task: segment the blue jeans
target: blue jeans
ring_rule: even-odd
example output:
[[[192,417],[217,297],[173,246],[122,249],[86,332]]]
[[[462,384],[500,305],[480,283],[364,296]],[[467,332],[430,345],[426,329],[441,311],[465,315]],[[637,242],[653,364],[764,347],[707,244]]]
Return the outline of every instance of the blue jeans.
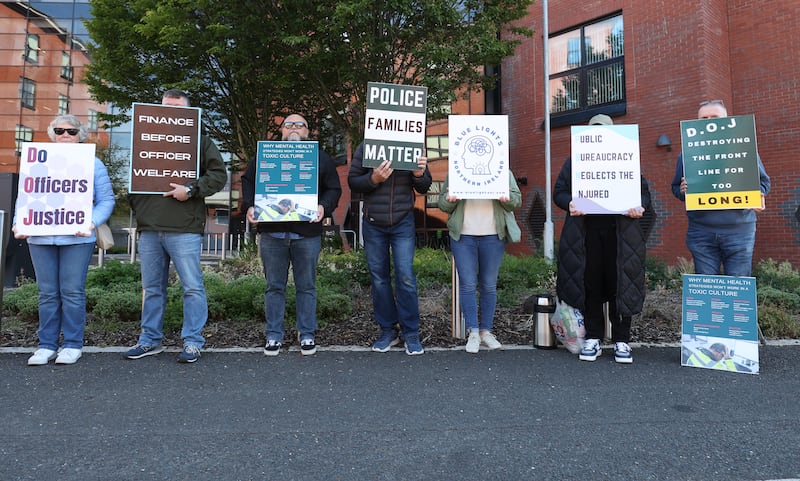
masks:
[[[366,258],[371,278],[371,292],[375,319],[383,331],[393,329],[398,322],[403,335],[419,334],[419,309],[416,278],[413,272],[416,233],[413,212],[411,212],[394,226],[379,226],[371,224],[365,219],[362,224],[362,232],[365,246]],[[396,299],[392,287],[390,261],[390,249],[393,260],[396,292]]]
[[[496,235],[475,236],[469,235],[461,235],[458,241],[450,237],[450,244],[458,274],[460,302],[465,321],[465,325],[468,330],[492,330],[497,299],[497,280],[505,248],[505,242]],[[480,298],[480,318],[478,314],[478,293]]]
[[[144,231],[140,233],[139,244],[143,288],[142,331],[139,338],[139,344],[154,346],[161,344],[163,337],[163,318],[167,300],[167,293],[170,259],[173,263],[183,286],[183,323],[181,335],[185,345],[192,345],[202,349],[205,341],[202,332],[208,317],[207,300],[200,263],[202,243],[202,235],[194,233],[178,233],[155,231]]]
[[[690,225],[686,237],[686,244],[692,254],[696,274],[720,275],[720,265],[724,270],[724,274],[730,276],[750,276],[752,268],[752,259],[755,240],[755,224],[753,224],[752,229],[747,232],[729,233],[721,234],[711,232],[702,227],[694,227]]]
[[[81,349],[83,345],[86,310],[85,284],[89,262],[94,250],[94,242],[68,245],[44,245],[28,244],[35,272],[39,293],[39,327],[37,332],[39,340],[39,348],[57,351],[59,343],[59,336],[63,331],[63,347]]]
[[[316,309],[317,304],[316,283],[316,270],[321,247],[321,237],[317,236],[297,239],[279,238],[263,232],[260,236],[260,255],[267,284],[264,299],[266,322],[265,332],[267,340],[284,341],[284,322],[286,298],[286,289],[290,262],[296,291],[296,327],[301,340],[314,338],[317,326]]]

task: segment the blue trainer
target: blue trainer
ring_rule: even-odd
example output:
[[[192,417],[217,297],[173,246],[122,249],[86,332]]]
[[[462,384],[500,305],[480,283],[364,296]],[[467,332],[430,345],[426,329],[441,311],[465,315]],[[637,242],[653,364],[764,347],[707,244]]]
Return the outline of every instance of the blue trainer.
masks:
[[[628,364],[633,362],[633,360],[630,346],[625,342],[615,342],[615,360],[617,363]]]
[[[586,339],[583,344],[582,349],[580,352],[579,359],[583,361],[595,361],[597,357],[601,355],[602,351],[600,345],[599,339]]]
[[[125,353],[125,358],[130,359],[139,359],[146,356],[155,355],[160,353],[164,351],[164,347],[161,345],[151,345],[137,344]]]
[[[397,334],[397,331],[393,329],[389,329],[385,330],[382,330],[378,338],[375,342],[372,347],[372,351],[381,353],[389,351],[390,348],[399,344],[400,340]]]
[[[199,359],[201,355],[200,348],[194,345],[185,345],[183,349],[177,357],[178,362],[185,363],[191,363],[195,362]]]
[[[421,344],[418,334],[410,334],[405,336],[405,346],[407,355],[419,355],[424,354],[424,350]]]

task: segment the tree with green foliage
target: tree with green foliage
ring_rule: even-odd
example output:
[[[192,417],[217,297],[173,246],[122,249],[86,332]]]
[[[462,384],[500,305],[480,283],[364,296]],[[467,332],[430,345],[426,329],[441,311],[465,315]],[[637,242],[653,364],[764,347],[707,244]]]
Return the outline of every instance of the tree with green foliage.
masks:
[[[85,79],[96,101],[114,103],[123,109],[121,114],[104,117],[111,124],[125,121],[131,102],[158,102],[165,88],[180,88],[192,94],[193,104],[204,108],[206,131],[221,143],[222,149],[248,159],[254,157],[257,142],[278,133],[274,118],[300,111],[320,130],[323,142],[336,135],[346,135],[354,145],[362,139],[367,81],[428,86],[431,119],[446,114],[443,108],[460,92],[465,96],[472,90],[493,88],[497,77],[485,74],[484,67],[498,65],[531,30],[513,23],[525,17],[533,0],[350,0],[335,2],[296,0],[281,2],[262,0],[91,0],[93,18],[87,21],[92,61]]]

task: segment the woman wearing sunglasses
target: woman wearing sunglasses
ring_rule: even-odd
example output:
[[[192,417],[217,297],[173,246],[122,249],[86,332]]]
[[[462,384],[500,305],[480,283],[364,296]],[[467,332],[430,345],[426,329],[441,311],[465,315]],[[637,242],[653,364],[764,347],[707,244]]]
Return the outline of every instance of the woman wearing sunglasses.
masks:
[[[95,227],[107,221],[113,210],[115,201],[111,183],[105,166],[99,159],[94,158],[94,190],[91,228],[89,232],[77,232],[73,235],[26,236],[14,234],[16,238],[27,238],[39,290],[39,327],[37,332],[39,340],[38,348],[28,360],[28,365],[45,365],[55,357],[56,364],[73,364],[81,357],[86,313],[85,282],[89,263],[93,254],[96,240]],[[80,143],[87,139],[87,130],[74,115],[59,115],[49,124],[48,133],[51,140],[58,143]],[[63,333],[63,341],[59,352],[59,337]]]

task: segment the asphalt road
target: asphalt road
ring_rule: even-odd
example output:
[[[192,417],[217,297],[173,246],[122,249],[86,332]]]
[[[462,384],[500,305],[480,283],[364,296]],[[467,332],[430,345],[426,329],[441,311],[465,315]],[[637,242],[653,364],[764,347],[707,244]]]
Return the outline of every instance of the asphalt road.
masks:
[[[679,347],[636,347],[633,365],[617,365],[608,350],[594,363],[581,362],[564,350],[513,349],[469,355],[462,350],[433,351],[412,358],[398,350],[387,353],[321,350],[316,356],[304,357],[293,351],[270,359],[257,352],[204,352],[201,361],[190,365],[176,363],[174,351],[135,361],[124,360],[119,352],[89,352],[74,366],[27,367],[27,354],[0,350],[0,480],[526,480],[762,480],[800,478],[800,345],[761,347],[761,375],[750,375],[680,367]]]

